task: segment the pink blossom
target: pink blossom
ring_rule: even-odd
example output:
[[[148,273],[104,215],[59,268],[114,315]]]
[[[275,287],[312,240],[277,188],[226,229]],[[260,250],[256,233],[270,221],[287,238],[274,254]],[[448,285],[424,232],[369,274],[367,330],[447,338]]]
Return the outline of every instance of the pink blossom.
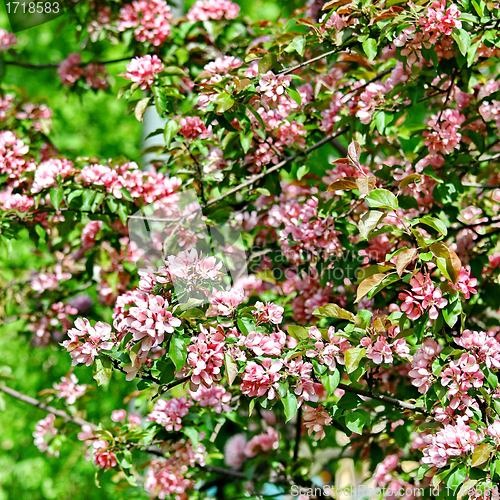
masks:
[[[319,400],[319,396],[318,392],[321,393],[322,385],[314,383],[313,378],[313,367],[312,363],[306,362],[303,361],[302,356],[289,360],[285,365],[287,378],[297,398],[299,408],[303,401],[317,402]]]
[[[81,58],[80,54],[76,53],[72,53],[59,65],[58,72],[61,83],[65,86],[72,87],[84,74],[84,70],[81,66]]]
[[[283,318],[284,308],[275,304],[271,302],[263,303],[259,301],[255,303],[255,311],[252,312],[256,317],[258,323],[264,323],[268,322],[276,325],[281,324]]]
[[[20,179],[24,173],[34,170],[36,166],[35,164],[27,161],[24,157],[29,152],[29,146],[25,144],[22,140],[18,139],[12,131],[0,131],[0,174],[7,174],[10,179]]]
[[[103,222],[101,221],[92,221],[87,223],[83,229],[81,234],[82,248],[83,251],[87,251],[93,248],[95,244],[95,238],[97,234],[102,226]]]
[[[48,447],[48,443],[52,437],[58,435],[58,430],[54,427],[55,415],[49,414],[43,419],[37,422],[33,435],[34,439],[34,443],[41,452],[47,451]],[[59,452],[56,452],[56,456],[58,456]]]
[[[136,0],[131,3],[124,5],[120,11],[119,18],[117,22],[118,31],[124,31],[131,28],[134,29],[134,36],[137,41],[142,42],[148,42],[155,46],[163,44],[170,35],[171,32],[170,21],[173,15],[165,0]]]
[[[114,452],[108,450],[108,442],[104,440],[96,440],[93,442],[94,456],[94,464],[99,467],[103,469],[108,470],[117,465],[116,456]]]
[[[239,288],[232,288],[227,291],[214,291],[209,298],[214,313],[224,316],[231,316],[235,312],[237,307],[243,302],[244,296],[243,290]]]
[[[63,376],[60,383],[54,384],[54,388],[58,393],[58,397],[61,398],[66,399],[67,404],[71,405],[76,403],[76,399],[84,395],[88,386],[84,384],[78,386],[78,379],[72,372],[69,377]]]
[[[273,360],[270,358],[265,358],[260,365],[251,360],[246,366],[242,378],[241,389],[243,393],[251,397],[261,397],[267,393],[267,398],[271,400],[276,397],[277,382],[281,379],[280,371],[284,363],[280,360]]]
[[[360,345],[366,348],[366,358],[373,360],[376,364],[389,363],[389,364],[393,362],[393,357],[391,348],[388,343],[386,338],[382,336],[378,336],[374,344],[371,338],[365,337],[360,340]]]
[[[455,342],[462,347],[472,353],[479,362],[484,362],[488,368],[492,368],[496,369],[500,368],[500,344],[495,337],[493,337],[484,332],[471,331],[467,329],[463,331],[461,337],[455,338]]]
[[[190,395],[194,401],[198,402],[201,407],[212,407],[216,413],[227,412],[231,411],[229,404],[231,400],[231,395],[224,387],[214,384],[208,388],[202,385],[200,385],[197,391],[190,391]]]
[[[36,204],[33,198],[23,194],[23,195],[17,193],[13,194],[6,192],[0,192],[0,204],[3,210],[15,210],[21,212],[27,212]]]
[[[51,187],[56,186],[58,174],[63,180],[74,173],[73,163],[71,161],[64,158],[52,158],[39,164],[35,171],[34,179],[31,191],[37,193],[44,189]]]
[[[224,356],[225,336],[222,328],[220,325],[216,328],[212,327],[206,328],[200,325],[200,333],[191,339],[191,345],[188,346],[188,353],[187,362],[193,369],[191,380],[192,385],[196,387],[202,383],[207,386],[211,386],[213,382],[217,382],[221,378],[220,369],[224,362]]]
[[[277,332],[273,332],[269,334],[263,333],[264,332],[251,331],[247,334],[244,345],[249,348],[258,356],[266,355],[271,356],[280,356],[283,348],[285,346],[286,336],[284,332],[278,330]]]
[[[408,374],[411,379],[412,385],[418,388],[418,391],[422,394],[427,393],[434,377],[432,371],[432,362],[442,349],[442,346],[432,339],[426,339],[423,344],[419,346],[412,360],[411,366],[412,370]]]
[[[129,414],[128,416],[128,420],[131,425],[139,425],[142,423],[142,419],[140,415],[138,414]]]
[[[110,350],[113,346],[113,342],[110,341],[111,337],[111,326],[101,322],[97,322],[93,328],[87,318],[78,318],[75,322],[75,328],[68,331],[69,340],[63,341],[62,346],[66,348],[72,358],[72,366],[83,363],[87,366],[91,365],[102,350]]]
[[[342,365],[344,364],[343,354],[352,346],[346,339],[335,334],[335,328],[330,326],[327,333],[328,335],[329,343],[324,342],[321,333],[317,327],[314,326],[309,329],[309,337],[314,340],[314,349],[309,349],[306,353],[307,357],[317,357],[320,363],[324,364],[328,367],[330,371],[334,371],[336,367],[336,362]]]
[[[268,427],[266,432],[257,435],[250,439],[246,445],[244,452],[246,456],[251,458],[259,454],[265,453],[269,451],[278,449],[279,443],[279,435],[277,431],[272,427]]]
[[[185,497],[184,493],[186,489],[190,488],[195,484],[190,480],[185,478],[183,474],[187,473],[187,467],[184,465],[178,465],[167,459],[161,458],[151,460],[150,465],[147,471],[144,483],[144,489],[153,496],[151,498],[156,498],[164,499],[168,496],[173,495],[180,499]]]
[[[209,63],[204,66],[203,71],[215,75],[217,74],[226,75],[230,72],[230,70],[239,68],[242,64],[241,60],[233,56],[225,56],[214,59],[216,60]]]
[[[323,428],[330,425],[332,421],[331,415],[320,405],[316,408],[309,407],[306,404],[303,408],[303,422],[310,436],[314,433],[314,440],[317,441],[322,439],[327,436]]]
[[[179,133],[188,139],[205,138],[209,135],[209,131],[200,117],[194,116],[187,116],[181,118],[179,123],[180,127]]]
[[[443,429],[434,435],[427,435],[424,439],[427,446],[423,451],[422,463],[440,468],[446,466],[449,458],[454,458],[473,452],[476,443],[480,438],[478,434],[474,431],[459,417],[456,425],[445,425]]]
[[[489,425],[486,432],[490,436],[496,441],[498,447],[499,445],[500,447],[500,420],[496,419],[491,425]]]
[[[230,20],[236,18],[239,12],[240,8],[237,4],[228,0],[197,0],[188,12],[187,17],[190,22],[213,20],[220,20],[225,19]]]
[[[429,38],[430,43],[436,44],[438,39],[443,35],[451,35],[454,28],[459,29],[463,26],[459,18],[461,14],[456,5],[452,4],[446,10],[446,0],[442,0],[440,1],[434,1],[431,7],[428,8],[424,16],[419,19],[422,30]]]
[[[159,399],[155,404],[152,412],[148,415],[147,419],[165,427],[167,431],[179,431],[182,427],[182,418],[186,416],[189,412],[189,408],[194,404],[185,397],[178,398],[172,398],[168,400]]]
[[[280,75],[276,76],[271,70],[262,76],[256,89],[256,90],[262,94],[262,101],[264,105],[278,102],[280,96],[284,95],[286,90],[291,84],[291,77],[287,75]]]
[[[465,120],[465,116],[461,114],[457,111],[452,109],[446,109],[438,116],[434,114],[428,124],[432,130],[422,132],[425,139],[425,145],[429,147],[429,152],[433,155],[439,152],[445,155],[452,153],[454,149],[459,148],[460,141],[462,136],[459,132],[462,124]]]
[[[113,422],[121,422],[125,420],[127,415],[127,412],[123,409],[117,409],[119,410],[115,410],[111,413],[111,417],[110,417]]]
[[[224,447],[224,463],[228,466],[235,470],[239,469],[247,458],[245,454],[245,449],[247,444],[247,440],[245,434],[241,433],[235,435],[228,439]]]
[[[4,51],[8,50],[13,46],[17,44],[17,40],[14,34],[8,32],[4,29],[0,29],[0,51]]]
[[[153,84],[157,74],[164,70],[164,66],[161,60],[155,55],[149,55],[149,54],[142,57],[138,57],[131,60],[126,67],[127,73],[121,74],[127,79],[138,84],[140,89],[145,90],[149,89]]]
[[[477,292],[476,288],[478,279],[471,277],[471,272],[469,267],[469,269],[462,267],[457,279],[456,283],[451,285],[454,289],[459,291],[463,294],[466,299],[469,299],[471,294],[476,294]]]

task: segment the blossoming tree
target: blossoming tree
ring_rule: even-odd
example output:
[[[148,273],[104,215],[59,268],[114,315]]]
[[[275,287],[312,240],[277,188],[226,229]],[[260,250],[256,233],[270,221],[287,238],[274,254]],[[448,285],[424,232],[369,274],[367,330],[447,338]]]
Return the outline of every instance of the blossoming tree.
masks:
[[[0,391],[48,411],[33,432],[39,451],[58,455],[61,435],[71,436],[100,474],[112,470],[117,482],[144,489],[153,499],[259,496],[272,484],[278,494],[289,493],[291,485],[307,490],[320,481],[313,467],[320,452],[368,464],[367,482],[386,489],[386,496],[407,499],[439,490],[439,498],[491,498],[500,479],[500,393],[499,252],[500,216],[500,4],[482,0],[439,2],[340,0],[310,2],[287,20],[252,23],[239,14],[239,6],[228,0],[197,0],[184,17],[174,17],[165,0],[77,2],[67,15],[86,36],[82,53],[69,54],[56,71],[69,92],[106,91],[108,61],[89,56],[97,45],[117,44],[124,49],[123,87],[118,94],[138,121],[153,106],[166,124],[151,135],[163,135],[162,156],[146,169],[127,159],[64,158],[50,141],[50,109],[2,88],[0,102],[0,239],[8,251],[23,233],[51,256],[16,285],[21,293],[4,295],[3,311],[21,310],[34,347],[58,342],[73,365],[92,370],[96,385],[119,384],[129,388],[128,405],[90,422],[81,398],[90,389],[71,372],[37,399],[13,389],[15,381],[0,386]],[[26,64],[17,56],[15,35],[0,32],[0,51],[6,67]],[[234,272],[238,255],[234,245],[211,230],[224,226],[236,230],[249,272]],[[152,235],[146,249],[132,236],[131,223],[165,223],[165,231]],[[210,228],[212,253],[198,250],[204,228]],[[185,193],[195,190],[198,209],[182,203]],[[143,258],[150,248],[161,257],[161,262]]]

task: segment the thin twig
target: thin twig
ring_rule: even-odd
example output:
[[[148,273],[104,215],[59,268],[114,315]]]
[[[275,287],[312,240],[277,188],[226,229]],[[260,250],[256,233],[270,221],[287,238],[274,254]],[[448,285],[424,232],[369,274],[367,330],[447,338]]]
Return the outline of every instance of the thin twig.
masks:
[[[38,70],[43,69],[54,69],[59,67],[61,63],[35,64],[18,61],[3,61],[7,65],[16,66],[25,68],[30,69]],[[133,58],[135,56],[130,56],[117,59],[104,61],[91,61],[79,63],[77,66],[81,67],[85,67],[90,64],[99,65],[104,65],[127,61]]]
[[[302,68],[320,60],[330,55],[332,55],[342,50],[339,46],[337,48],[313,58],[305,61],[295,66],[278,71],[278,75],[285,75],[290,73],[298,69]]]
[[[379,394],[368,391],[362,389],[358,389],[351,386],[340,383],[338,386],[340,389],[359,395],[373,399],[381,401],[406,410],[410,410],[421,413],[425,415],[430,415],[426,410],[422,408],[407,402],[396,399],[392,397]]]
[[[207,201],[205,206],[207,207],[219,202],[223,199],[253,184],[267,175],[280,169],[292,161],[301,156],[306,155],[345,133],[349,129],[345,128],[331,135],[326,137],[309,147],[284,159],[280,162],[267,170],[254,176],[250,179],[230,189],[220,196]]]
[[[62,418],[67,421],[72,422],[80,426],[88,425],[90,427],[94,430],[97,430],[97,426],[89,422],[77,417],[74,417],[61,410],[60,410],[49,405],[47,405],[36,399],[21,393],[17,391],[6,386],[0,386],[0,390],[13,397],[49,413],[53,414]]]

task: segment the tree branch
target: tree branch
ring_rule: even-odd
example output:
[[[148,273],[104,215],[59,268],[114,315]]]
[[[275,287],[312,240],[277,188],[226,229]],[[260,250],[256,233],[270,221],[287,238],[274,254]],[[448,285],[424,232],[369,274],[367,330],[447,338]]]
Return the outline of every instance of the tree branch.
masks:
[[[235,193],[253,184],[267,175],[280,169],[292,161],[301,156],[306,155],[342,135],[349,129],[343,128],[337,132],[320,140],[316,143],[309,147],[284,159],[280,162],[267,170],[266,171],[256,175],[250,179],[230,189],[220,196],[207,201],[205,207],[210,206]]]
[[[37,70],[44,69],[54,69],[59,67],[61,63],[35,64],[18,61],[4,61],[4,64],[8,65],[21,67],[29,69]],[[135,56],[130,56],[117,59],[104,61],[91,61],[79,63],[77,66],[81,67],[85,67],[91,64],[100,65],[104,65],[127,61],[133,58]]]
[[[0,390],[13,397],[19,400],[41,409],[42,410],[60,417],[67,421],[72,422],[80,426],[87,425],[93,429],[93,430],[97,430],[97,426],[89,422],[77,417],[73,417],[63,411],[53,407],[49,405],[46,405],[40,401],[36,399],[21,393],[15,390],[5,386],[0,386]]]
[[[342,50],[339,46],[336,48],[311,59],[305,61],[295,66],[281,70],[276,74],[281,75],[285,75],[290,73],[296,70],[318,61],[330,55],[332,55]]]
[[[351,386],[340,383],[337,387],[343,390],[366,397],[384,402],[405,410],[410,410],[421,413],[428,416],[429,414],[426,410],[422,408],[407,402],[396,399],[392,397],[379,394],[368,391],[362,389],[358,389]]]
[[[298,408],[295,432],[295,438],[293,454],[293,460],[296,461],[298,460],[299,449],[300,445],[300,440],[302,429],[302,407]]]

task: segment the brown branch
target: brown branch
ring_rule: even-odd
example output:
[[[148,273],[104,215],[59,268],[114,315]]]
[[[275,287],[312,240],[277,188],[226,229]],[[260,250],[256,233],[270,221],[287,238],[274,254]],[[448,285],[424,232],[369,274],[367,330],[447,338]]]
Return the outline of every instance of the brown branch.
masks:
[[[61,63],[35,64],[18,61],[4,61],[4,64],[14,66],[37,70],[44,69],[54,69],[59,67]],[[127,61],[133,58],[135,56],[130,56],[126,57],[112,60],[102,61],[91,61],[79,63],[77,66],[81,67],[85,67],[91,64],[100,65],[104,65]]]
[[[488,190],[499,189],[500,187],[500,185],[490,185],[477,183],[473,183],[463,182],[462,185],[466,187],[469,187],[480,188],[484,190]]]
[[[426,410],[422,408],[407,402],[396,399],[392,397],[379,394],[368,391],[362,389],[358,389],[351,386],[340,383],[338,386],[341,389],[361,396],[366,397],[384,402],[392,405],[404,410],[409,410],[421,413],[425,415],[430,415]]]
[[[40,401],[36,399],[21,393],[17,391],[6,386],[0,386],[0,390],[13,397],[19,400],[39,408],[44,411],[53,414],[62,418],[67,421],[72,422],[80,426],[87,425],[93,429],[93,430],[97,430],[97,426],[89,422],[77,417],[73,417],[61,410],[55,408],[49,405],[46,405]]]
[[[338,47],[332,50],[331,50],[311,59],[305,61],[295,66],[281,70],[276,74],[281,75],[285,75],[290,73],[296,70],[309,65],[322,59],[330,55],[332,55],[340,51],[341,49],[342,48]]]
[[[208,201],[205,206],[206,207],[210,206],[235,193],[253,184],[267,175],[280,169],[292,161],[301,156],[306,155],[345,133],[349,129],[344,128],[331,135],[326,137],[309,147],[284,159],[280,162],[267,170],[254,176],[250,179],[230,189],[221,195]]]
[[[301,406],[298,410],[296,418],[298,419],[296,421],[295,438],[293,454],[293,460],[294,462],[298,460],[299,450],[300,444],[300,440],[302,429],[302,408]]]

